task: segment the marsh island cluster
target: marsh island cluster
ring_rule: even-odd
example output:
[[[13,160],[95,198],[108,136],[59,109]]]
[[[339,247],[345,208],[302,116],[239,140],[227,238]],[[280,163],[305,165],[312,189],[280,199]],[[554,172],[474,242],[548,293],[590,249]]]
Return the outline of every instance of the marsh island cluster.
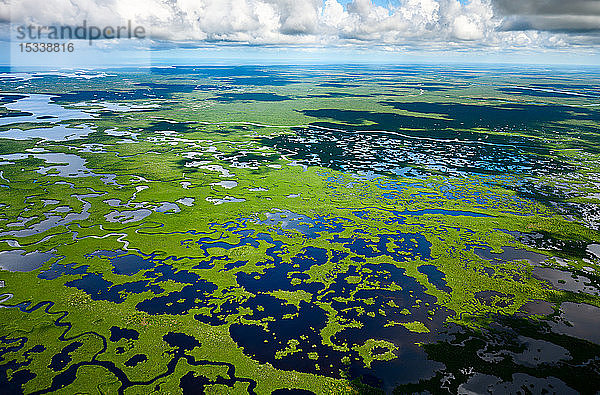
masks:
[[[242,67],[192,67],[0,74],[0,393],[245,394],[478,393],[593,393],[600,388],[600,139],[600,74],[596,69],[432,66],[250,66]]]

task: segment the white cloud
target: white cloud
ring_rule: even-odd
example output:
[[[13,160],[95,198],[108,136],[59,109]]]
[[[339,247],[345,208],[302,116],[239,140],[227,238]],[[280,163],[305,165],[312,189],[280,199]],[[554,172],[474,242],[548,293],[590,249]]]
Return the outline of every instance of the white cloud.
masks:
[[[0,21],[10,19],[14,23],[78,25],[85,19],[90,24],[101,26],[123,24],[129,19],[135,24],[144,26],[154,39],[195,42],[236,42],[254,44],[290,45],[297,44],[328,45],[381,45],[382,49],[406,46],[427,48],[483,46],[504,47],[527,45],[531,47],[561,46],[575,40],[580,45],[585,43],[585,36],[569,37],[559,32],[539,32],[548,24],[560,27],[559,14],[541,16],[531,15],[536,9],[532,0],[517,8],[511,0],[470,0],[463,4],[457,0],[402,0],[384,7],[375,4],[370,0],[353,0],[344,6],[337,0],[44,0],[0,0]],[[539,24],[540,29],[515,29],[515,13],[526,14],[529,19],[520,16],[517,22],[529,21],[530,25]],[[596,16],[583,16],[577,20],[588,20],[592,24],[597,23]],[[554,5],[552,10],[560,10],[560,0],[547,0]],[[577,10],[586,9],[584,0],[577,0]],[[562,18],[564,27],[571,26],[570,20]],[[507,28],[511,22],[514,28]]]
[[[483,33],[478,25],[470,18],[464,15],[458,15],[454,20],[452,26],[452,32],[455,37],[461,40],[475,40],[483,38]]]

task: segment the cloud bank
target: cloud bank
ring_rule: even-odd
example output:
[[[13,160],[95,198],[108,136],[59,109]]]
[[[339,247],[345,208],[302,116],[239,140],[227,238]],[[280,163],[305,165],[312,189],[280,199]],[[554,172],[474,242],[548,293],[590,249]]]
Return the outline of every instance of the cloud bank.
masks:
[[[495,0],[494,5],[498,14],[506,16],[501,27],[502,30],[538,30],[556,32],[570,32],[574,33],[593,32],[600,32],[600,1],[594,0],[521,0],[517,1],[509,0]]]
[[[128,20],[145,27],[151,38],[181,45],[220,43],[237,43],[257,45],[379,46],[390,49],[407,47],[430,49],[456,49],[478,47],[501,48],[568,48],[574,46],[593,46],[598,44],[600,33],[600,0],[400,0],[382,7],[370,0],[353,0],[349,2],[340,0],[45,0],[0,0],[0,22],[52,25],[78,25],[85,19],[87,23],[103,26],[120,24]]]

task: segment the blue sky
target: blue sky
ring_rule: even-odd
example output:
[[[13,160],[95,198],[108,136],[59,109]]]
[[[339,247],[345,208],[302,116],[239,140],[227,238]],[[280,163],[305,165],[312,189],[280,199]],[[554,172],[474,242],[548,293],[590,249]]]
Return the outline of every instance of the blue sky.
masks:
[[[600,44],[600,0],[270,0],[46,0],[0,0],[1,63],[5,64],[74,65],[82,63],[211,62],[286,62],[329,62],[337,60],[347,62],[469,62],[568,63],[597,64]],[[84,22],[102,28],[122,25],[129,21],[145,28],[146,40],[97,40],[90,46],[84,41],[75,40],[76,53],[59,56],[23,54],[20,45],[26,41],[15,37],[16,26],[31,24],[78,27]]]

